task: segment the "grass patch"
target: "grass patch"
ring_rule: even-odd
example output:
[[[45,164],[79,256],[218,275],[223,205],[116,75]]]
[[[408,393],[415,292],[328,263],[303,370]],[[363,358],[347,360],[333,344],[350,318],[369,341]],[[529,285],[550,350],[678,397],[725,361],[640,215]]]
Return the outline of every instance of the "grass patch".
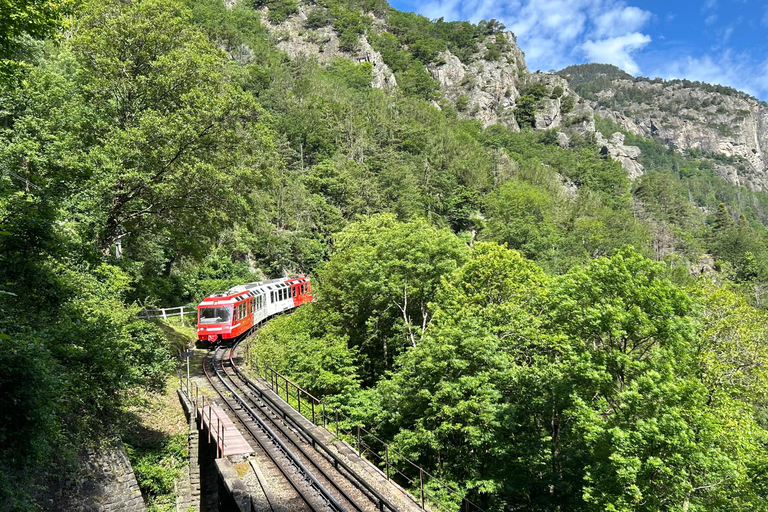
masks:
[[[136,394],[130,397],[123,411],[120,428],[124,444],[149,512],[171,512],[175,510],[175,483],[181,476],[187,465],[188,458],[186,418],[176,396],[175,385],[175,377],[168,377],[164,392]]]
[[[172,317],[165,320],[158,321],[158,324],[168,340],[171,353],[177,356],[188,349],[186,347],[194,346],[197,339],[197,331],[195,326],[186,320],[183,327],[179,317]]]

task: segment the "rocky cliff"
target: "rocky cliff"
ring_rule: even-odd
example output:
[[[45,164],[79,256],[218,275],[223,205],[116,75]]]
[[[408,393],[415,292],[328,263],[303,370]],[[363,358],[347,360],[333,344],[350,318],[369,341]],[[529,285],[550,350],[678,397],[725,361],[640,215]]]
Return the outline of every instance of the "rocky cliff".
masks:
[[[514,34],[505,30],[479,38],[473,52],[460,57],[448,49],[439,52],[424,66],[433,80],[439,85],[441,101],[433,100],[438,109],[446,100],[456,108],[460,116],[477,119],[485,126],[500,123],[515,131],[528,127],[538,130],[557,129],[560,145],[567,146],[573,134],[595,137],[603,153],[620,162],[632,179],[644,173],[642,166],[638,161],[639,151],[636,147],[624,146],[622,137],[603,138],[594,128],[594,104],[583,100],[562,76],[528,72],[523,51],[517,46]],[[330,21],[332,16],[324,6],[298,4],[296,12],[277,23],[271,22],[268,4],[261,7],[262,21],[279,48],[292,58],[306,57],[315,58],[321,63],[328,64],[339,57],[358,63],[370,63],[372,67],[372,87],[393,91],[398,85],[396,74],[368,39],[393,31],[385,17],[365,12],[370,26],[367,33],[358,34],[355,44],[342,45],[342,36]],[[313,23],[312,19],[323,19],[330,20],[326,23]],[[408,45],[403,45],[401,50],[409,52]]]
[[[668,81],[634,78],[614,66],[592,64],[569,67],[555,75],[528,72],[525,58],[512,33],[501,30],[478,36],[471,51],[458,55],[449,48],[438,52],[424,62],[424,67],[441,90],[433,103],[440,108],[447,102],[455,106],[460,116],[478,119],[484,126],[501,123],[513,130],[529,127],[538,130],[557,129],[559,142],[566,146],[574,133],[594,137],[604,154],[620,162],[632,179],[643,173],[639,148],[624,145],[624,136],[596,133],[594,115],[611,120],[628,133],[662,142],[680,151],[712,160],[720,176],[737,185],[744,185],[754,190],[768,190],[766,151],[768,147],[768,105],[733,89],[686,81]],[[392,91],[398,87],[398,73],[372,42],[383,33],[397,41],[399,51],[416,55],[418,43],[409,48],[408,38],[392,37],[401,27],[392,26],[386,14],[362,13],[368,27],[350,44],[333,20],[334,13],[324,7],[299,3],[295,12],[276,23],[271,21],[267,3],[260,8],[263,21],[279,48],[291,57],[312,57],[327,65],[337,58],[371,64],[373,87]]]
[[[768,190],[767,162],[765,152],[768,148],[768,105],[733,89],[687,81],[666,81],[641,78],[612,77],[607,81],[605,74],[598,73],[590,80],[580,76],[576,89],[580,91],[598,116],[612,120],[627,132],[662,142],[681,152],[687,152],[712,159],[720,176],[735,184],[746,186],[753,190],[763,191]],[[583,66],[574,66],[562,72],[575,71]]]
[[[299,5],[297,14],[289,16],[286,20],[278,24],[269,23],[269,7],[261,7],[262,22],[274,39],[279,49],[283,51],[292,58],[302,57],[315,57],[320,63],[327,64],[338,58],[343,58],[359,63],[369,62],[372,66],[372,87],[383,89],[389,89],[396,86],[397,82],[393,72],[385,63],[380,53],[372,48],[365,35],[360,35],[354,50],[345,50],[341,48],[339,36],[332,26],[328,25],[312,28],[307,28],[307,19],[313,11],[325,9],[317,6]]]

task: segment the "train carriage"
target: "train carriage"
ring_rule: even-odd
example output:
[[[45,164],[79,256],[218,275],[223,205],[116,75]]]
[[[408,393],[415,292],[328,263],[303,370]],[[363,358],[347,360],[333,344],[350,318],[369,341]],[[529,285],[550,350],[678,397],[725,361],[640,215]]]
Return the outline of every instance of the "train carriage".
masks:
[[[198,307],[198,339],[213,344],[236,339],[250,332],[269,316],[287,311],[312,300],[310,280],[307,276],[296,278],[283,278],[260,282],[254,282],[236,286],[224,292],[218,292],[204,299]]]

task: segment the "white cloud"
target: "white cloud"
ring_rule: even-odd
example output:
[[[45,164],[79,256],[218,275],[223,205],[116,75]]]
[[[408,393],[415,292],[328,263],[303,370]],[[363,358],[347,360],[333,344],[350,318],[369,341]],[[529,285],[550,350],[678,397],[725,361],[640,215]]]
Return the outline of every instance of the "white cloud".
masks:
[[[638,74],[640,71],[639,67],[630,54],[647,45],[651,40],[650,36],[637,32],[597,41],[588,40],[580,46],[589,59],[594,62],[611,63],[623,69],[631,74]]]
[[[516,34],[519,47],[526,53],[526,60],[530,69],[558,69],[585,59],[614,64],[636,73],[640,71],[631,54],[650,42],[650,37],[642,33],[643,28],[653,17],[651,12],[629,5],[621,0],[507,0],[503,3],[487,0],[433,0],[419,9],[430,18],[443,17],[450,20],[466,19],[476,22],[482,19],[498,19]]]
[[[720,33],[720,44],[725,45],[729,42],[732,35],[735,29],[735,25],[729,25],[721,32]]]
[[[631,6],[621,9],[616,9],[610,10],[598,16],[595,20],[595,35],[598,37],[614,37],[624,35],[629,32],[637,32],[650,20],[652,13]]]
[[[718,17],[718,15],[716,14],[710,14],[705,20],[705,25],[712,25],[717,21]]]

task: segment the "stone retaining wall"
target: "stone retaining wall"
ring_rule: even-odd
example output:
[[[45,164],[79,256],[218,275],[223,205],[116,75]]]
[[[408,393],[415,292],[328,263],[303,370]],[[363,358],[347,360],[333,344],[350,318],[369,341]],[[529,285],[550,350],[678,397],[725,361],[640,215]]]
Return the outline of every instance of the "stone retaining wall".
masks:
[[[122,442],[118,441],[113,446],[94,451],[87,452],[83,457],[81,467],[73,478],[56,482],[49,487],[45,497],[40,500],[40,504],[44,510],[55,512],[146,512],[146,508],[136,479]]]

